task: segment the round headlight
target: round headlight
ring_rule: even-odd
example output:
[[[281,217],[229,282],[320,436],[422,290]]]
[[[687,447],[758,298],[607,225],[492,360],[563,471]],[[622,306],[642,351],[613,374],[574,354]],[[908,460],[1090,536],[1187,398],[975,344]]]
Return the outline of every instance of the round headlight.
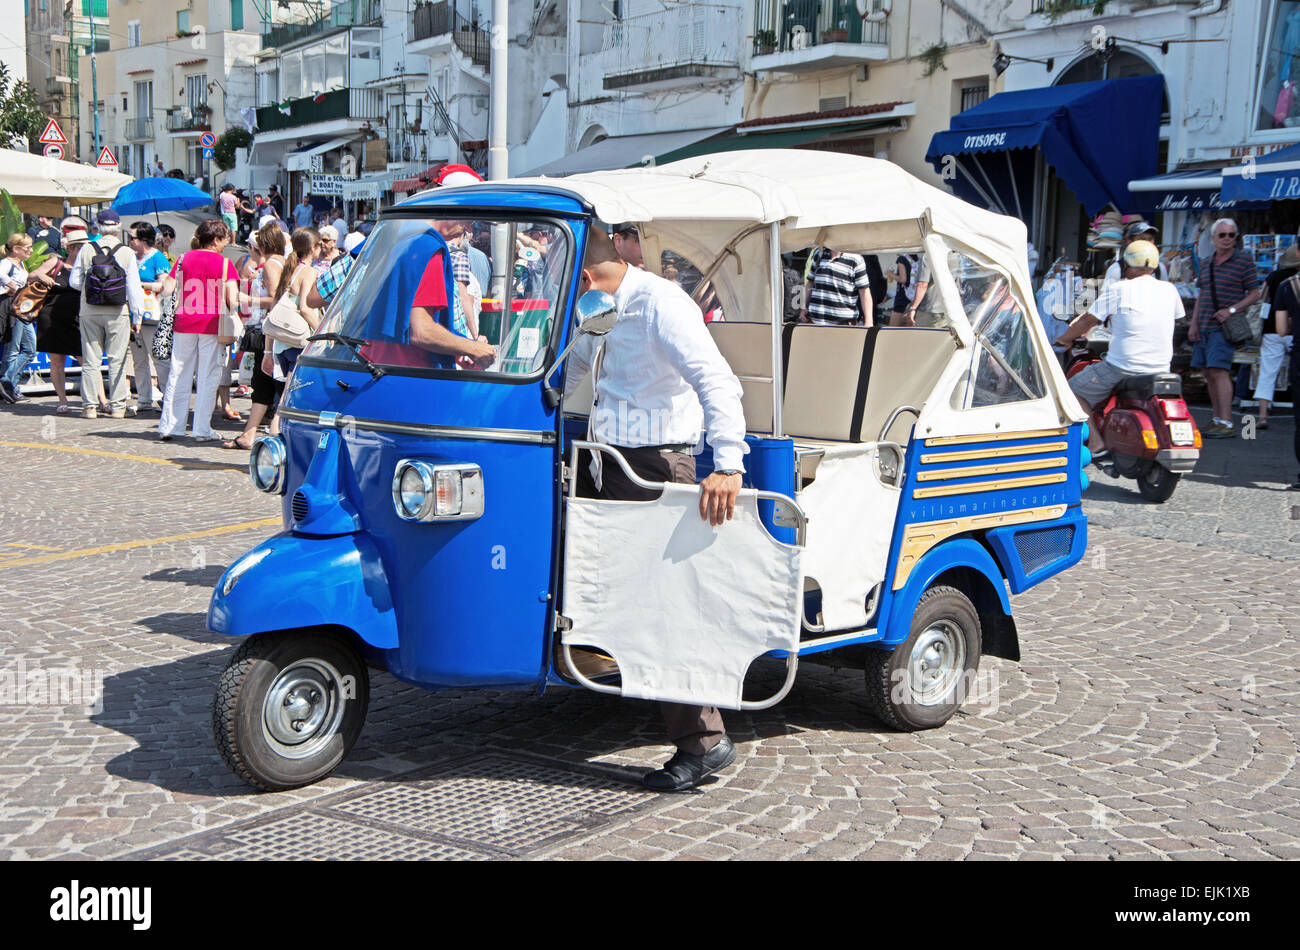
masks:
[[[432,472],[425,463],[411,460],[403,460],[395,471],[392,488],[394,505],[397,513],[404,520],[420,520],[432,503],[433,483]]]
[[[256,441],[250,454],[249,469],[251,480],[260,491],[271,493],[279,491],[282,487],[285,461],[285,455],[283,444],[278,438],[263,436]]]

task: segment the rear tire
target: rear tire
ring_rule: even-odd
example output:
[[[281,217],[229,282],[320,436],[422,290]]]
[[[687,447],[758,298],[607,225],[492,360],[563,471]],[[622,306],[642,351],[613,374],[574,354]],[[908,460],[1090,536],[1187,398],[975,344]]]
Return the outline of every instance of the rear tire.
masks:
[[[1140,493],[1146,500],[1157,503],[1162,503],[1171,497],[1181,478],[1181,473],[1174,473],[1160,465],[1152,462],[1139,472],[1136,479]]]
[[[941,726],[961,707],[969,684],[978,668],[981,652],[981,630],[978,613],[964,593],[950,586],[935,586],[926,591],[914,611],[909,637],[891,652],[868,649],[865,664],[865,677],[867,697],[873,711],[886,724],[903,731],[913,731]]]
[[[344,759],[360,734],[366,715],[369,685],[368,670],[350,644],[336,635],[311,630],[260,634],[243,642],[220,677],[213,708],[213,729],[218,750],[232,771],[247,783],[262,790],[279,791],[308,785],[329,774]]]

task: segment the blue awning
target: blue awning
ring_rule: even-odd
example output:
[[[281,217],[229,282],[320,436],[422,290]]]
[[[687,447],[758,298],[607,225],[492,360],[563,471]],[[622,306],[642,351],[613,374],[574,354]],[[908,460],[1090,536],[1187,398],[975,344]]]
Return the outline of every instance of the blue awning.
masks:
[[[1300,198],[1300,144],[1277,150],[1265,156],[1227,167],[1222,170],[1221,198],[1225,200],[1267,202]]]
[[[1126,210],[1153,213],[1181,211],[1215,211],[1266,207],[1268,202],[1226,199],[1221,195],[1222,169],[1214,168],[1176,171],[1129,182],[1129,188],[1133,201]]]
[[[961,197],[1025,219],[1032,206],[1033,169],[1031,149],[1040,148],[1044,159],[1074,192],[1090,216],[1110,204],[1123,211],[1131,206],[1128,182],[1153,175],[1157,170],[1158,131],[1164,92],[1163,76],[1142,76],[1000,93],[952,118],[949,130],[933,136],[926,158]]]

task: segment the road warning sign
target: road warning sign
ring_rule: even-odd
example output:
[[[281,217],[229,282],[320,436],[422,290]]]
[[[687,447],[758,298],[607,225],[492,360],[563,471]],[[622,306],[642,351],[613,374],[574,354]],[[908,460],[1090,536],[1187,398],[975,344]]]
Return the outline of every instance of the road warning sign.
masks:
[[[42,144],[46,144],[67,145],[69,142],[56,120],[50,119],[38,141]]]
[[[96,165],[100,167],[117,169],[118,165],[118,161],[108,147],[104,145],[97,160]]]
[[[62,160],[64,157],[64,151],[63,146],[56,143],[46,144],[43,150],[44,156],[51,159]]]

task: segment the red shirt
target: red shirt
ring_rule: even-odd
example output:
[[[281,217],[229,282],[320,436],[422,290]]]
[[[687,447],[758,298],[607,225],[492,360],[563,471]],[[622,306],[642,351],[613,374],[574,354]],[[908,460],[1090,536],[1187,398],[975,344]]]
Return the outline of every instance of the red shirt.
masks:
[[[222,279],[224,273],[226,285],[237,285],[237,269],[222,254],[206,250],[191,250],[182,255],[172,267],[171,276],[180,280],[180,292],[173,330],[178,333],[217,334],[224,288]]]

